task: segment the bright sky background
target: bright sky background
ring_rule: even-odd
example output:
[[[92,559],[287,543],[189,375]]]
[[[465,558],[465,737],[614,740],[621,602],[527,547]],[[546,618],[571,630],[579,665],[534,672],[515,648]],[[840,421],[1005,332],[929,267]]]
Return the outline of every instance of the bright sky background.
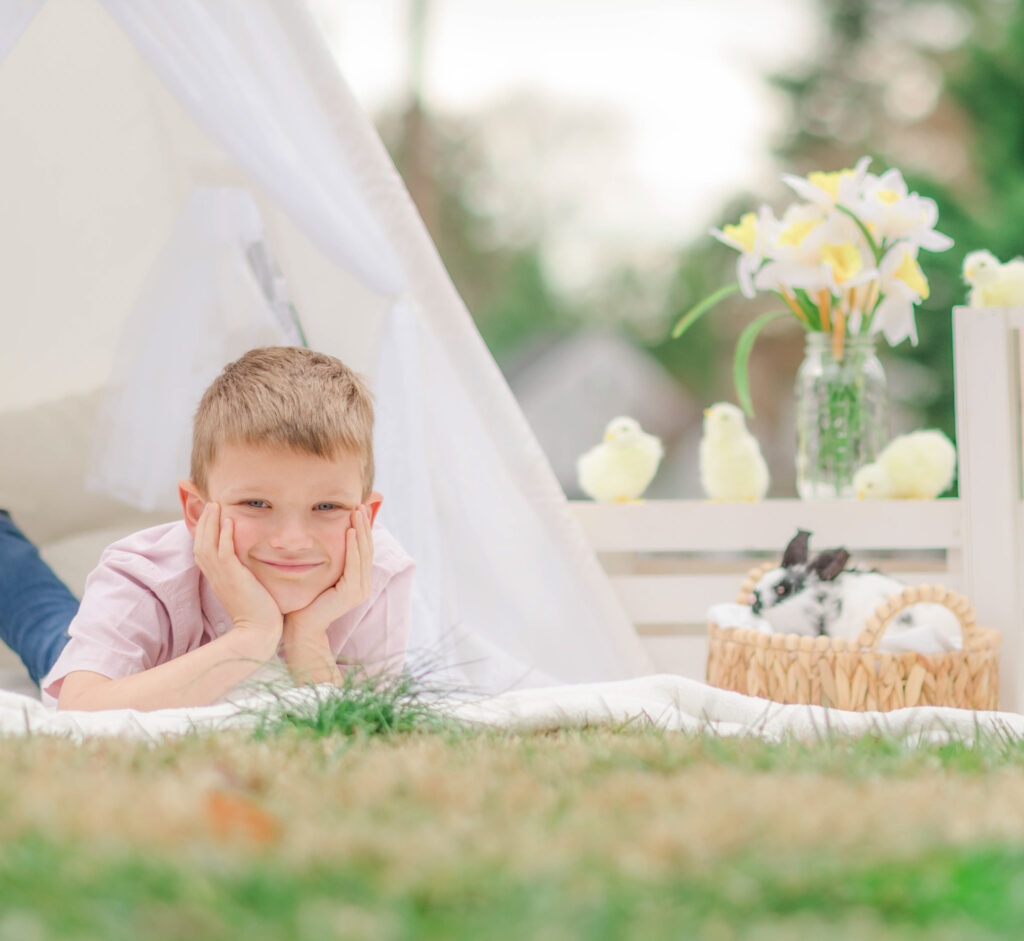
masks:
[[[588,225],[575,227],[595,238],[634,244],[678,244],[707,228],[723,200],[743,186],[766,187],[776,175],[765,148],[770,133],[786,116],[762,77],[798,61],[816,46],[819,28],[811,0],[433,0],[430,10],[425,95],[432,109],[458,113],[478,112],[517,92],[541,93],[555,105],[607,110],[624,128],[615,153],[577,162],[579,177],[556,183],[565,188],[585,186],[593,196]],[[408,0],[320,0],[319,12],[350,84],[368,112],[396,99],[406,85]],[[603,166],[607,167],[607,185],[601,184]]]

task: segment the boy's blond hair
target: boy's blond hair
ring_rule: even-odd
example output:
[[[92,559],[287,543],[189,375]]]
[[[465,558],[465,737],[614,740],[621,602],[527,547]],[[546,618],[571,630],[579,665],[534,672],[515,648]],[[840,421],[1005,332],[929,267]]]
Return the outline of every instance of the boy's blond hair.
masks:
[[[300,347],[269,347],[253,349],[225,368],[204,393],[194,419],[190,477],[202,494],[207,493],[208,473],[222,443],[241,443],[279,447],[327,458],[349,451],[361,461],[364,499],[373,487],[374,469],[372,440],[374,416],[372,397],[363,378],[339,360],[331,356]]]

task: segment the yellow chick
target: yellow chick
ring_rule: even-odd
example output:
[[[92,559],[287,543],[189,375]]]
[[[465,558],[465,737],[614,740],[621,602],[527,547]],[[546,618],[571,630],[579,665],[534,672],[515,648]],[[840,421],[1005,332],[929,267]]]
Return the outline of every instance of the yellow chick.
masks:
[[[965,257],[963,265],[963,276],[965,281],[971,288],[969,295],[969,305],[973,307],[1008,307],[1024,305],[1024,259],[1019,257],[1002,264],[998,260],[992,253],[983,250],[970,253]]]
[[[577,461],[578,485],[586,495],[599,502],[628,502],[638,500],[655,476],[663,455],[663,449],[660,439],[643,431],[637,420],[625,416],[613,418],[606,427],[603,441],[580,456]]]
[[[708,499],[716,501],[758,501],[764,499],[769,485],[769,472],[757,441],[747,430],[743,411],[729,403],[718,403],[705,410],[704,431],[699,450],[701,484]]]
[[[879,455],[877,461],[863,467],[854,475],[853,484],[859,498],[886,499],[933,499],[950,487],[954,476],[956,465],[956,449],[948,438],[939,430],[925,430],[910,433],[893,439]]]

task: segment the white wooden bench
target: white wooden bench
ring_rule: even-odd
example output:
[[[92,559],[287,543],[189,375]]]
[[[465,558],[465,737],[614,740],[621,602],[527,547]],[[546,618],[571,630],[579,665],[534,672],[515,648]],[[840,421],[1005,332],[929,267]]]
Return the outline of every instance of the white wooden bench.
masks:
[[[733,601],[748,570],[762,562],[779,559],[785,546],[799,528],[812,531],[811,552],[840,545],[848,549],[857,561],[878,567],[910,583],[941,584],[956,591],[964,591],[959,500],[949,499],[931,502],[887,501],[882,502],[771,500],[756,504],[720,504],[697,501],[656,501],[623,505],[573,501],[573,508],[640,637],[659,668],[703,680],[706,660],[707,609],[714,603]]]
[[[626,506],[573,502],[573,510],[657,667],[703,679],[706,659],[706,611],[712,603],[734,601],[743,577],[752,566],[778,557],[798,527],[812,531],[812,550],[842,545],[863,563],[872,564],[909,583],[941,584],[969,595],[981,622],[1004,633],[1001,660],[1001,708],[1024,709],[1023,618],[1021,584],[1024,571],[1022,548],[1022,419],[1024,343],[1024,309],[955,310],[955,355],[960,498],[924,502],[771,500],[758,504],[715,504],[696,501],[654,501]]]

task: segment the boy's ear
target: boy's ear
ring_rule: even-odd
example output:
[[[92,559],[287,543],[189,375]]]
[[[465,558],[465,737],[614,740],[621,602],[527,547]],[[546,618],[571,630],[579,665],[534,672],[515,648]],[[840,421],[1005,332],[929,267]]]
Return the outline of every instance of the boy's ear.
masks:
[[[182,504],[184,520],[190,533],[194,536],[198,520],[206,503],[193,481],[184,478],[178,483],[179,495]]]
[[[378,492],[374,491],[369,494],[367,498],[363,500],[363,505],[367,506],[371,513],[371,526],[373,525],[383,500],[382,495]]]

